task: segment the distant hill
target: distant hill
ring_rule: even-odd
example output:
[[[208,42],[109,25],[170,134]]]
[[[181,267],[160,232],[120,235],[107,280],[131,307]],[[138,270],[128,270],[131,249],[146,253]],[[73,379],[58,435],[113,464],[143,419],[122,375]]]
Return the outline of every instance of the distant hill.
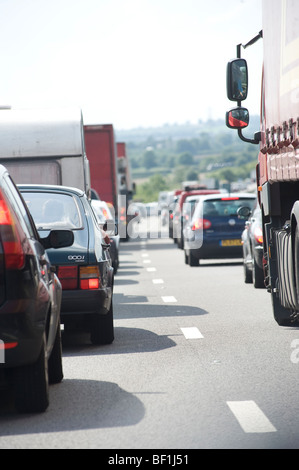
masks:
[[[138,143],[146,141],[151,138],[157,140],[161,139],[163,140],[170,139],[174,140],[198,138],[200,134],[205,133],[214,134],[233,133],[234,131],[226,127],[225,120],[220,119],[218,120],[213,120],[203,121],[199,120],[197,124],[193,124],[189,122],[182,124],[165,124],[159,127],[151,127],[145,128],[141,127],[127,130],[115,129],[116,140],[119,142],[133,142]],[[249,127],[242,133],[252,139],[254,132],[259,131],[259,116],[251,116]]]

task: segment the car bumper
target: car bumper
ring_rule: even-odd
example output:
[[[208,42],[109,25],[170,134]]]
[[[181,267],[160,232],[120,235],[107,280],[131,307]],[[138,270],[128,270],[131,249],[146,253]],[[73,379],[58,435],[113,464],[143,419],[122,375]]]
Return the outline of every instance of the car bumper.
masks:
[[[61,321],[62,321],[69,316],[93,314],[105,315],[109,311],[112,299],[112,288],[109,287],[104,289],[90,290],[63,290],[62,294],[61,311]]]
[[[185,247],[188,254],[191,252],[193,256],[199,259],[215,259],[238,258],[242,258],[243,256],[242,245],[234,246],[222,246],[219,241],[207,242],[204,241],[201,247],[193,249],[191,244]]]
[[[35,316],[32,312],[37,311],[38,306],[27,300],[20,300],[5,303],[0,309],[0,368],[9,368],[22,366],[36,362],[41,350],[43,334],[46,326],[46,314],[48,307],[41,309]]]

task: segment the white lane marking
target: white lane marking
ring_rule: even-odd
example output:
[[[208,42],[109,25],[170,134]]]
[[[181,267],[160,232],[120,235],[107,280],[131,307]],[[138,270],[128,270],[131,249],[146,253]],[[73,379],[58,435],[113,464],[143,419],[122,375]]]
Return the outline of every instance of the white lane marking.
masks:
[[[154,279],[152,280],[153,284],[163,284],[164,282],[164,280],[162,279]]]
[[[142,263],[151,263],[151,260],[146,259],[142,261],[144,262]]]
[[[140,256],[144,257],[148,257],[150,255],[146,253],[145,253]]]
[[[170,302],[177,302],[176,298],[173,296],[162,296],[162,299],[165,303]]]
[[[155,267],[154,267],[147,268],[147,271],[150,272],[155,272],[156,270],[156,268]]]
[[[188,327],[184,328],[181,328],[181,330],[183,333],[186,339],[192,339],[203,338],[203,336],[200,332],[197,327]]]
[[[258,406],[254,401],[251,400],[247,401],[227,401],[227,403],[232,412],[235,416],[243,430],[247,433],[263,433],[276,432],[276,429]]]

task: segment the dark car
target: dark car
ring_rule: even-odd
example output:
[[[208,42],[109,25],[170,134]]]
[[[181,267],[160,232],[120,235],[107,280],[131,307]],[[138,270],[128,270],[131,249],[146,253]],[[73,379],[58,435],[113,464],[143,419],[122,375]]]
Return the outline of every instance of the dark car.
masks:
[[[242,194],[216,195],[202,196],[197,203],[193,216],[189,224],[184,227],[184,244],[185,262],[191,266],[198,266],[200,259],[211,259],[242,258],[242,244],[241,237],[244,227],[244,220],[240,219],[238,215],[238,209],[246,205],[251,211],[256,203],[256,199],[255,195],[248,193]]]
[[[69,231],[47,231],[44,238],[40,238],[26,204],[6,169],[0,164],[0,356],[0,378],[3,385],[13,385],[16,410],[20,412],[44,412],[49,405],[49,383],[59,383],[63,377],[61,349],[60,315],[61,297],[61,285],[51,266],[46,250],[73,244],[73,234]]]
[[[245,283],[253,283],[255,288],[265,288],[264,280],[263,259],[263,235],[261,211],[260,207],[258,205],[252,213],[249,218],[245,223],[245,228],[242,233],[243,255],[244,277]],[[244,217],[250,214],[245,209]]]
[[[102,232],[90,203],[85,193],[79,189],[52,185],[18,185],[31,212],[37,228],[40,234],[47,234],[50,229],[57,227],[72,230],[74,237],[74,243],[69,249],[47,250],[51,262],[56,268],[62,287],[61,322],[66,330],[77,330],[90,333],[90,339],[93,344],[110,344],[114,339],[113,310],[113,270],[109,253],[109,246],[103,239]]]

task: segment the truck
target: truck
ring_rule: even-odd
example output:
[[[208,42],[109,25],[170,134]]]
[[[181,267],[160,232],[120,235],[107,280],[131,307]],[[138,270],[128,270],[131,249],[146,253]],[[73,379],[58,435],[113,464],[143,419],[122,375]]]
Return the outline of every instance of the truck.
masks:
[[[58,109],[8,109],[0,111],[0,163],[5,166],[16,183],[31,183],[54,184],[77,187],[85,192],[90,197],[90,176],[89,163],[86,155],[84,139],[82,110],[78,108],[66,108]]]
[[[256,181],[258,201],[262,212],[263,244],[264,284],[271,296],[273,316],[279,326],[298,326],[299,318],[299,27],[299,2],[288,0],[263,0],[262,7],[263,26],[261,31],[247,44],[238,44],[236,48],[236,57],[227,63],[227,96],[229,100],[237,102],[235,106],[226,113],[226,125],[230,128],[236,129],[240,138],[245,141],[259,146],[256,170]],[[263,65],[262,69],[260,129],[251,137],[245,136],[243,130],[249,123],[249,110],[242,105],[248,94],[248,68],[246,58],[240,56],[244,49],[253,46],[260,38],[263,42]]]
[[[84,134],[87,158],[88,158],[90,166],[91,184],[92,192],[94,191],[97,197],[109,204],[113,209],[116,220],[118,216],[118,201],[119,189],[117,171],[117,152],[113,124],[89,124],[84,126]]]

